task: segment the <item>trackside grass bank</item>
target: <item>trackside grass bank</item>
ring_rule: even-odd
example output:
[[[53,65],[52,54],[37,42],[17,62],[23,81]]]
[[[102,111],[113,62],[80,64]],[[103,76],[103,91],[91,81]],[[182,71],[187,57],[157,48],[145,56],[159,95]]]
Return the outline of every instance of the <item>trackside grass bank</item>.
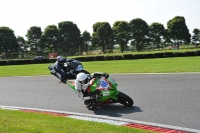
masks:
[[[0,109],[0,132],[3,133],[95,133],[146,133],[150,133],[150,132],[142,130],[135,129],[122,126],[119,126],[102,123],[92,122],[88,121],[80,120],[58,116],[54,116],[45,114],[37,114],[35,113],[6,110],[4,110]]]
[[[169,73],[190,72],[200,72],[200,56],[197,56],[193,57],[187,57],[167,58],[146,59],[130,60],[122,60],[106,61],[102,61],[82,62],[84,69],[85,69],[91,73],[96,72],[106,72],[110,74],[117,73]],[[45,75],[50,75],[48,68],[47,67],[52,64],[50,63],[45,63],[47,64],[42,64],[22,65],[16,65],[0,66],[0,75],[1,77],[8,76],[24,76]]]

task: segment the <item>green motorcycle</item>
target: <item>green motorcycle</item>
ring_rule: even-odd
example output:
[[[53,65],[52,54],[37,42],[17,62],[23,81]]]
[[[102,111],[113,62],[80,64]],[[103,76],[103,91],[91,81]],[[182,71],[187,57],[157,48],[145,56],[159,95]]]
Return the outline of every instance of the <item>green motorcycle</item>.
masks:
[[[100,77],[102,78],[94,78],[90,80],[90,84],[86,91],[87,91],[88,97],[90,97],[90,99],[95,99],[94,106],[98,104],[106,104],[119,103],[125,106],[127,106],[131,107],[132,106],[134,102],[133,101],[129,96],[118,90],[117,89],[117,85],[118,85],[113,78],[110,77],[106,79],[105,77]],[[75,92],[75,84],[74,86],[75,80],[68,80],[67,83]]]

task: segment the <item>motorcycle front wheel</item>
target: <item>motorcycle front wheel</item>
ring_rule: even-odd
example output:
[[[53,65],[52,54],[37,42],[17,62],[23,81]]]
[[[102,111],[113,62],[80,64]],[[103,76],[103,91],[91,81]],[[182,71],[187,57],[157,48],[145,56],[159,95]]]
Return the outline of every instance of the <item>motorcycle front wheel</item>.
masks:
[[[121,92],[119,92],[118,97],[118,102],[121,104],[125,106],[129,106],[129,107],[133,105],[134,102],[133,101],[129,96]]]

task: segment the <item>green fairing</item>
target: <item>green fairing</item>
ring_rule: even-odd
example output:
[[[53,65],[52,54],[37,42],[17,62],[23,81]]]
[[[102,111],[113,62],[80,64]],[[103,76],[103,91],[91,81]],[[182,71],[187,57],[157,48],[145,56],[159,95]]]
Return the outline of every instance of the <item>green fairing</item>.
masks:
[[[117,100],[118,98],[117,97],[119,93],[119,91],[117,89],[117,84],[116,83],[112,84],[112,82],[110,78],[106,79],[111,83],[110,90],[108,90],[110,94],[109,96],[103,96],[103,91],[100,91],[102,95],[100,95],[102,96],[97,98],[98,102],[103,102],[111,98],[112,99]],[[91,92],[95,92],[97,87],[100,85],[100,79],[95,79],[93,85],[90,86],[90,90]]]

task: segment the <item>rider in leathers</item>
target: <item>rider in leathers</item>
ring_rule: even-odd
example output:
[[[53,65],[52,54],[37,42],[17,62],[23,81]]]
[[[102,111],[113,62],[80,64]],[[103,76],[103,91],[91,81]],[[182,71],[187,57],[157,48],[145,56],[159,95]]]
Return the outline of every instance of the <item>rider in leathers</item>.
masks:
[[[80,97],[83,99],[83,97],[85,97],[89,96],[89,95],[86,90],[87,90],[87,89],[90,85],[90,83],[91,85],[90,80],[94,78],[99,78],[103,76],[106,78],[110,77],[109,76],[109,74],[105,73],[96,72],[92,74],[78,73],[80,74],[78,74],[76,79],[75,82],[75,90],[79,96]],[[94,99],[88,99],[84,101],[84,103],[86,106],[86,107],[90,108],[95,101]]]
[[[57,59],[57,60],[54,65],[54,69],[56,72],[56,76],[62,81],[60,82],[64,82],[65,84],[66,80],[67,75],[68,75],[74,71],[72,70],[68,72],[66,72],[63,70],[63,66],[66,61],[67,60],[62,57],[63,56],[58,56]]]

